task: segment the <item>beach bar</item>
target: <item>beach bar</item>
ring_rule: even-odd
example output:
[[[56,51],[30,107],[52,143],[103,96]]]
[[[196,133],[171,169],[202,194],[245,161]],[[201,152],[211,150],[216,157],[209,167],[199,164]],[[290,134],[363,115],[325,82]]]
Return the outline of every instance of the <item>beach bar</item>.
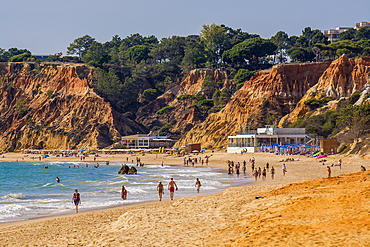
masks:
[[[122,144],[128,148],[157,148],[162,147],[169,148],[173,145],[174,141],[174,140],[170,139],[169,136],[151,136],[147,134],[135,134],[137,135],[123,136],[121,139],[120,144]]]
[[[257,128],[257,130],[253,130],[249,129],[245,130],[241,130],[234,136],[228,136],[227,153],[254,152],[258,152],[259,149],[264,146],[281,145],[294,145],[305,144],[308,136],[305,132],[305,128],[276,128],[272,126],[268,126],[264,128]]]

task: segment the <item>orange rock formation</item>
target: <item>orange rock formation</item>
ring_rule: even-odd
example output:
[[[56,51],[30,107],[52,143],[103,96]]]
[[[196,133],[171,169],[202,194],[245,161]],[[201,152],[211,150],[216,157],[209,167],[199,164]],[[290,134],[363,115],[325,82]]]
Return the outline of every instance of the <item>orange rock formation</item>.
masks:
[[[5,150],[24,149],[28,148],[47,149],[101,148],[111,144],[113,139],[124,134],[135,132],[140,129],[134,122],[113,111],[109,103],[95,93],[89,84],[92,77],[92,69],[84,65],[59,65],[43,64],[39,67],[32,63],[0,63],[0,94],[2,98],[0,105],[0,149]]]
[[[316,63],[295,64],[277,65],[269,70],[260,71],[241,88],[223,110],[207,117],[205,121],[197,125],[184,137],[175,146],[180,146],[186,143],[200,142],[206,147],[221,147],[226,145],[226,140],[227,136],[235,133],[242,125],[249,125],[253,127],[262,127],[265,123],[266,116],[270,114],[274,116],[278,119],[292,111],[295,105],[302,97],[308,89],[315,85],[322,74],[330,64],[330,62]]]
[[[281,119],[279,126],[285,126],[297,120],[298,117],[303,115],[308,112],[308,108],[303,102],[314,97],[317,99],[329,98],[334,100],[343,97],[348,97],[355,91],[357,91],[364,87],[370,80],[370,57],[365,57],[357,59],[350,59],[343,55],[338,59],[333,61],[329,67],[321,76],[318,83],[311,88],[307,92],[298,103],[296,108],[292,112]]]

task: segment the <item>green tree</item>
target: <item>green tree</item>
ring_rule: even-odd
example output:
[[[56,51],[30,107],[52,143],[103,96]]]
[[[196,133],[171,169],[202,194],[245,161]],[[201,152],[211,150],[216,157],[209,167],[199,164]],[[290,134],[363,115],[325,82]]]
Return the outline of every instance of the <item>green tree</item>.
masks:
[[[173,106],[168,106],[164,107],[156,112],[157,115],[165,115],[167,119],[167,123],[169,123],[169,121],[170,113],[176,108]]]
[[[180,64],[184,56],[185,37],[173,36],[169,38],[163,38],[160,42],[160,43],[154,46],[151,50],[149,54],[149,56],[154,58],[154,59],[160,63],[161,63],[165,61],[169,61],[175,64]]]
[[[307,48],[299,47],[293,47],[287,51],[287,54],[296,62],[301,61],[299,62],[307,61],[311,61],[315,58],[315,54]]]
[[[142,96],[144,100],[145,101],[151,101],[155,99],[158,95],[158,93],[157,89],[153,89],[152,88],[144,90],[143,94],[142,92]]]
[[[205,50],[205,48],[202,42],[200,42],[199,36],[195,36],[197,37],[192,37],[187,39],[184,50],[184,56],[182,61],[182,65],[189,68],[197,68],[202,66],[206,63],[207,59],[207,54]]]
[[[16,55],[15,55],[9,58],[8,61],[9,62],[18,62],[29,61],[33,61],[37,60],[31,55],[32,54],[27,52],[22,54]]]
[[[279,63],[282,63],[286,61],[287,60],[285,56],[285,49],[286,51],[289,47],[289,39],[288,34],[282,31],[280,31],[276,33],[275,36],[271,37],[271,42],[275,44],[276,46],[275,55],[277,56]]]
[[[351,41],[355,40],[356,33],[356,29],[352,28],[351,28],[347,30],[346,31],[339,34],[339,40],[353,40]]]
[[[81,57],[86,53],[88,49],[92,44],[94,42],[95,38],[93,38],[88,35],[85,35],[76,39],[71,43],[69,47],[67,47],[67,55],[71,55],[76,54],[78,55],[80,60],[81,60]]]
[[[209,75],[207,75],[204,80],[202,86],[202,90],[206,98],[208,99],[212,98],[213,93],[215,92],[217,88],[217,84],[213,78]]]
[[[205,45],[206,49],[211,55],[211,56],[209,60],[217,64],[219,61],[221,57],[222,53],[221,53],[225,44],[227,38],[226,35],[226,30],[222,27],[220,25],[216,25],[215,23],[210,24],[212,25],[208,25],[204,24],[200,32],[200,39]]]
[[[260,38],[252,38],[244,41],[236,45],[231,49],[224,52],[222,58],[223,61],[229,63],[245,64],[248,59],[249,64],[256,65],[259,63],[259,58],[264,56],[273,54],[277,47],[273,43],[268,40]]]
[[[94,76],[92,84],[99,94],[103,95],[112,105],[115,109],[122,110],[123,107],[121,102],[123,89],[122,87],[122,83],[119,78],[116,74],[116,71],[112,68],[110,68],[108,72],[102,69],[98,68],[94,70]],[[130,95],[134,94],[132,91]],[[126,103],[128,100],[130,99],[126,99]]]
[[[223,104],[221,105],[226,105],[226,104],[230,98],[231,96],[231,95],[228,89],[227,88],[223,88],[221,91],[219,99],[219,103],[220,102]]]
[[[358,30],[357,31],[355,36],[356,40],[370,40],[370,27],[363,27]]]
[[[103,64],[108,62],[109,61],[109,57],[108,53],[103,47],[103,45],[95,41],[93,41],[91,45],[82,57],[82,60],[86,63],[91,66],[97,67],[101,67]]]
[[[149,57],[150,47],[146,45],[138,45],[131,47],[125,51],[124,55],[125,61],[130,64],[138,64],[142,61],[146,61]]]

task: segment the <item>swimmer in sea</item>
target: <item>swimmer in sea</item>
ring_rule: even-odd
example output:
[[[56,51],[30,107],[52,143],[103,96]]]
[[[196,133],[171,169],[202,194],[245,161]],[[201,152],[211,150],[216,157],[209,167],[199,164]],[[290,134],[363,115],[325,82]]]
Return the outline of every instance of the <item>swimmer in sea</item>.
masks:
[[[80,194],[79,194],[77,189],[76,188],[74,195],[73,193],[72,203],[74,203],[76,207],[76,213],[78,213],[78,204],[79,204],[81,203]]]
[[[197,193],[199,193],[201,185],[201,181],[200,183],[199,178],[197,178],[195,185],[196,188],[197,186]]]
[[[173,180],[173,179],[172,177],[168,185],[168,189],[170,190],[170,199],[173,200],[173,199],[175,188],[175,186],[177,191],[178,189],[178,188],[176,184]]]
[[[59,177],[56,177],[56,182],[59,183],[60,181]]]
[[[162,199],[162,195],[164,194],[164,190],[163,185],[161,181],[160,180],[157,186],[157,190],[159,195],[159,201],[163,200]]]

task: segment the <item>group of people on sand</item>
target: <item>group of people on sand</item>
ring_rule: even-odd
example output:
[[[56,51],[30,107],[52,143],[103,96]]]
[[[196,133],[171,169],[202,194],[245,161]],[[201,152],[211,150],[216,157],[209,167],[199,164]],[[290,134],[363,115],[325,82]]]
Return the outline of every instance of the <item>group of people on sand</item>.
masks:
[[[175,189],[177,192],[178,188],[178,187],[173,178],[171,178],[169,183],[168,184],[168,189],[170,193],[170,199],[173,200]],[[159,201],[161,201],[164,193],[164,187],[161,181],[159,181],[157,186],[157,190],[159,197]],[[121,192],[121,196],[124,201],[125,200],[127,199],[127,191],[123,184],[122,186]],[[200,187],[202,186],[200,181],[199,178],[197,178],[195,184],[196,190],[198,194],[200,191]]]
[[[205,161],[206,165],[207,166],[208,166],[209,158],[208,156],[205,156],[205,159],[202,159],[200,156],[199,159],[196,157],[193,158],[189,157],[188,159],[184,158],[183,163],[184,166],[189,166],[190,163],[194,168],[195,163],[196,164],[198,164],[198,160],[202,165],[203,166]]]

